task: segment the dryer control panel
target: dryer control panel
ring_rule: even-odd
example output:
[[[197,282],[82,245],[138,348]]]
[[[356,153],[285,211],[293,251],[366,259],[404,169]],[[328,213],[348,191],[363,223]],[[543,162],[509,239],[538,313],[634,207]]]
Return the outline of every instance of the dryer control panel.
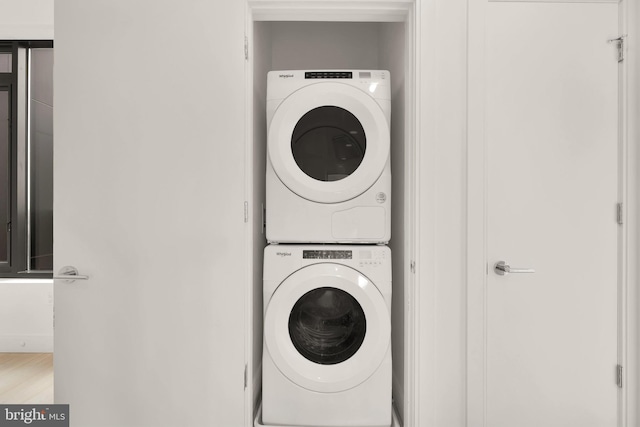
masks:
[[[353,259],[353,251],[349,250],[303,250],[303,259]]]
[[[267,75],[267,120],[270,121],[274,112],[284,99],[300,89],[317,84],[330,84],[339,83],[356,87],[377,100],[391,100],[390,83],[390,74],[388,70],[317,70],[291,70],[269,71]]]

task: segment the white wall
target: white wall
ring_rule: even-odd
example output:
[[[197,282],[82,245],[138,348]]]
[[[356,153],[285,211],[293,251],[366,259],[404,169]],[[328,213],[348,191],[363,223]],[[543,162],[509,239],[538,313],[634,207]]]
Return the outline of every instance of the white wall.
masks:
[[[436,361],[435,382],[438,388],[435,401],[437,426],[465,426],[466,400],[466,273],[462,266],[465,258],[466,220],[465,212],[466,180],[466,40],[467,34],[466,1],[448,0],[439,2],[436,12],[437,36],[439,40],[448,40],[449,49],[438,49],[436,77],[437,81],[436,100],[437,106],[435,136],[437,143],[435,153],[435,231],[434,240],[436,245],[435,260],[435,282],[437,289],[435,303],[435,315],[437,328],[435,336]]]
[[[419,426],[458,427],[466,426],[466,272],[464,267],[466,263],[466,154],[467,4],[467,0],[433,0],[421,2],[421,34],[420,55],[422,74],[418,77],[422,100],[420,124],[421,140],[418,147],[422,168],[417,171],[421,183],[419,201],[420,206],[418,275],[420,280],[417,290],[420,332],[420,357],[418,370],[421,386],[416,404]]]
[[[54,0],[2,0],[0,3],[0,40],[5,40],[18,39],[29,40],[44,39],[49,40],[53,39],[54,31],[53,19],[54,11]]]
[[[364,22],[356,22],[347,24],[340,22],[284,22],[273,26],[273,45],[272,62],[274,69],[284,70],[289,69],[375,69],[378,65],[378,25]]]
[[[53,285],[51,280],[10,280],[0,280],[0,352],[53,352]]]

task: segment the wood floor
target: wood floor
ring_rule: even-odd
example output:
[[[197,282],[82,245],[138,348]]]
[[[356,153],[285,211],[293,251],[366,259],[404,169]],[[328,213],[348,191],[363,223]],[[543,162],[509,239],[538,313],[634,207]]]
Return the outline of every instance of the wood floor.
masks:
[[[54,403],[53,396],[53,353],[0,353],[0,404],[49,404]]]

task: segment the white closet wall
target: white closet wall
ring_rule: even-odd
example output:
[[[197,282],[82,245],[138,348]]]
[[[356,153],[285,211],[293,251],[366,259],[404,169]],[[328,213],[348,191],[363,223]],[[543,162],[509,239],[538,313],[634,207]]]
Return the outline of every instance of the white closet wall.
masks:
[[[40,39],[49,40],[53,39],[54,33],[54,0],[3,0],[0,4],[0,40],[33,40]]]

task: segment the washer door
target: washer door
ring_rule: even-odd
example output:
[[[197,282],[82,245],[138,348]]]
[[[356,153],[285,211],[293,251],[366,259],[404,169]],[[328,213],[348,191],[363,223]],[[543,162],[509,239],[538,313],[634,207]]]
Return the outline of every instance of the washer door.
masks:
[[[284,185],[299,196],[312,201],[323,203],[336,203],[352,199],[363,193],[375,183],[383,171],[389,155],[389,125],[383,111],[373,98],[360,90],[343,83],[324,82],[310,85],[296,91],[286,98],[277,109],[269,125],[268,136],[268,153],[275,172]]]
[[[358,271],[342,265],[327,263],[321,263],[302,268],[291,275],[276,289],[266,308],[264,330],[266,348],[279,371],[297,385],[316,392],[339,392],[355,387],[375,373],[387,353],[390,342],[390,317],[383,296],[372,282]]]

